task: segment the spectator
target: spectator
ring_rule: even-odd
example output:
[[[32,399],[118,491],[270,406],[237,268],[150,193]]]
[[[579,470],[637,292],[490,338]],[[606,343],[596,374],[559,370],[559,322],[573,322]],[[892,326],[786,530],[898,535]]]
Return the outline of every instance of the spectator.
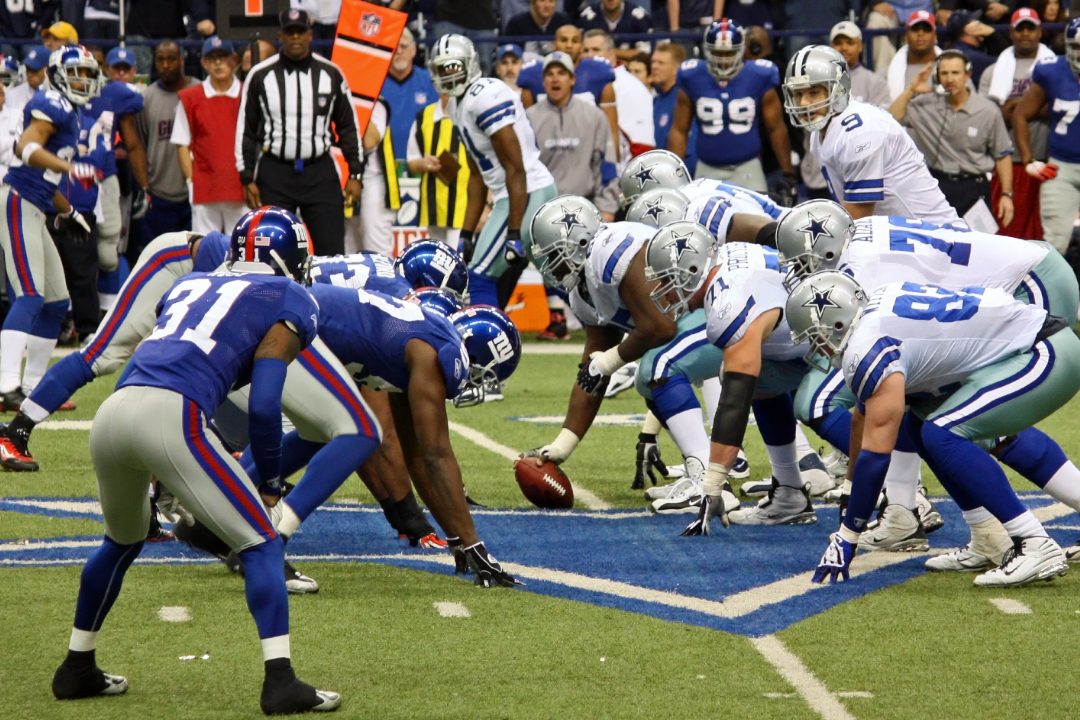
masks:
[[[654,93],[653,109],[654,117],[654,134],[657,146],[663,148],[668,146],[668,136],[674,116],[677,98],[680,92],[676,83],[679,68],[685,59],[685,51],[681,45],[665,41],[658,44],[651,57],[650,70],[650,78]],[[691,174],[696,168],[696,153],[698,125],[696,119],[692,119],[684,159]]]
[[[722,9],[716,16],[724,16],[742,27],[747,28],[754,26],[761,26],[767,30],[775,28],[777,17],[774,13],[775,4],[770,0],[738,0],[734,2],[725,2]]]
[[[5,87],[0,83],[0,178],[4,177],[16,160],[14,152],[15,145],[21,133],[22,127],[22,117],[8,106],[5,99],[6,91]]]
[[[276,205],[294,212],[299,209],[309,230],[317,255],[340,255],[344,249],[344,207],[359,199],[364,162],[348,84],[341,70],[330,61],[311,55],[312,35],[309,16],[302,10],[287,10],[279,14],[281,52],[254,67],[244,83],[235,146],[237,168],[245,188],[245,201],[251,209],[265,204]],[[301,91],[298,109],[277,91],[292,76],[301,88],[320,89],[316,98]],[[343,198],[336,165],[329,152],[333,143],[343,152],[349,176],[345,184]]]
[[[521,90],[517,83],[518,77],[522,67],[523,49],[517,44],[503,44],[496,50],[495,59],[495,74],[520,96]]]
[[[853,13],[859,13],[860,0],[816,0],[812,2],[783,2],[783,28],[790,30],[828,28],[841,21],[849,19]],[[783,41],[788,57],[800,48],[812,44],[825,44],[827,38],[823,35],[800,34],[785,37]]]
[[[0,8],[0,39],[30,40],[38,37],[41,30],[49,25],[55,14],[56,6],[48,2],[6,2]],[[0,50],[3,54],[18,56],[20,50],[25,54],[27,46],[18,47],[14,45],[2,44]]]
[[[78,26],[85,37],[92,38],[111,38],[119,36],[119,0],[86,0],[82,23]]]
[[[389,128],[393,149],[393,157],[403,162],[406,155],[408,135],[413,119],[418,111],[436,99],[437,95],[427,70],[414,64],[417,51],[417,46],[411,31],[405,27],[392,58],[389,70],[380,94],[390,107]]]
[[[24,107],[43,84],[46,76],[46,69],[49,59],[49,51],[43,46],[31,46],[26,52],[23,63],[25,82],[13,87],[8,94],[7,103],[13,111],[22,117]]]
[[[347,223],[346,241],[350,246],[345,249],[349,252],[366,251],[379,253],[388,257],[393,255],[393,227],[401,202],[392,133],[386,132],[394,112],[384,98],[379,98],[374,107],[362,140],[362,145],[365,155],[364,169],[361,182],[365,190],[360,195],[358,216],[354,214]],[[407,134],[405,141],[407,150]]]
[[[407,160],[410,173],[421,176],[418,225],[427,228],[430,237],[444,242],[454,248],[458,247],[468,199],[469,172],[467,151],[458,132],[445,111],[450,96],[442,95],[437,102],[432,103],[417,113],[409,138]]]
[[[1026,89],[1031,83],[1032,69],[1037,62],[1054,59],[1053,50],[1040,43],[1042,32],[1040,17],[1031,8],[1021,8],[1012,14],[1010,32],[1011,46],[1001,53],[996,63],[986,69],[979,84],[979,92],[999,105],[1006,125],[1012,134],[1014,147],[1012,174],[1015,212],[1012,223],[1000,226],[999,234],[1025,239],[1043,237],[1039,205],[1039,182],[1025,173],[1017,147],[1013,122],[1013,115]],[[1048,127],[1044,119],[1036,118],[1029,122],[1029,143],[1033,158],[1046,159]],[[992,180],[992,199],[996,202],[1001,193],[1001,179],[995,174]]]
[[[1030,5],[1032,10],[1047,24],[1065,23],[1069,22],[1070,12],[1068,3],[1064,3],[1060,0],[1033,0]],[[1059,30],[1046,37],[1044,34],[1043,43],[1057,55],[1062,55],[1065,51],[1064,32]]]
[[[164,233],[190,229],[192,220],[186,180],[176,159],[176,151],[170,140],[180,91],[198,83],[195,79],[184,75],[181,48],[175,40],[165,40],[157,45],[154,51],[154,66],[159,79],[143,90],[144,107],[138,118],[139,133],[146,148],[149,168],[148,205],[139,228],[138,242],[130,243],[127,252],[129,262],[134,263],[145,244]],[[138,219],[137,203],[133,200],[132,219]]]
[[[69,22],[59,21],[41,31],[42,44],[51,52],[65,45],[75,45],[79,44],[79,36],[75,28]]]
[[[599,29],[585,31],[582,54],[584,58],[600,58],[615,67],[613,83],[615,94],[618,128],[618,133],[615,137],[617,161],[622,161],[656,147],[653,122],[652,98],[648,88],[641,83],[623,65],[615,66],[616,60],[613,38],[607,31]]]
[[[170,141],[176,148],[178,162],[187,184],[192,215],[191,231],[202,234],[217,231],[229,234],[247,210],[233,154],[240,103],[241,84],[235,75],[237,62],[233,44],[214,36],[204,41],[202,48],[202,66],[208,77],[201,83],[180,91],[180,102],[177,106]]]
[[[583,30],[602,29],[612,34],[651,33],[653,29],[653,21],[646,9],[637,4],[623,0],[596,0],[581,10],[577,23]],[[623,42],[617,46],[616,55],[620,61],[627,62],[640,52],[649,53],[650,45],[646,40],[636,42]]]
[[[943,52],[935,63],[920,73],[889,108],[890,113],[907,128],[946,198],[959,215],[964,216],[981,201],[990,209],[990,192],[989,173],[996,169],[1004,190],[998,204],[996,216],[1002,225],[1009,225],[1014,213],[1012,194],[1012,143],[1000,112],[994,104],[971,90],[972,64],[961,51],[951,48]],[[933,91],[932,86],[941,86],[945,94]]]
[[[568,54],[556,51],[544,58],[543,74],[546,97],[529,108],[526,114],[535,132],[541,160],[553,176],[560,193],[584,196],[593,202],[601,212],[605,221],[612,221],[618,206],[618,177],[614,170],[614,155],[613,140],[602,113],[594,104],[573,94],[574,63]]]
[[[667,0],[666,4],[668,19],[668,27],[670,31],[687,30],[692,30],[706,26],[716,18],[722,17],[723,13],[724,0]]]
[[[211,17],[211,3],[206,0],[179,0],[163,3],[156,0],[128,0],[127,5],[126,35],[128,40],[157,40],[183,38],[188,36],[188,22],[193,36],[205,38],[215,33],[215,25]],[[131,48],[138,59],[138,69],[140,73],[149,73],[153,57],[144,44],[133,44]]]
[[[493,46],[498,30],[497,14],[494,0],[438,0],[435,7],[433,31],[429,37],[438,38],[451,33],[462,34],[478,43],[481,51],[492,45],[483,45],[484,41],[490,41]],[[481,60],[486,62],[487,52],[480,52]],[[504,18],[504,23],[509,19]]]
[[[1028,174],[1043,181],[1040,191],[1040,211],[1045,239],[1063,253],[1068,247],[1080,204],[1080,122],[1075,122],[1077,104],[1080,92],[1080,18],[1073,18],[1065,30],[1066,54],[1051,62],[1036,63],[1032,72],[1032,80],[1014,114],[1014,125],[1017,148]],[[1047,162],[1040,162],[1032,151],[1028,122],[1040,113],[1044,106],[1048,107],[1049,123],[1053,130],[1049,134]]]
[[[649,87],[649,81],[651,60],[648,52],[638,52],[624,64],[629,73],[638,79],[644,86]]]
[[[554,39],[555,29],[570,23],[570,19],[563,13],[555,10],[556,0],[530,0],[530,7],[528,12],[521,13],[509,19],[506,25],[505,35],[509,37],[526,36],[547,36]],[[553,50],[552,42],[529,41],[524,44],[525,51],[541,55],[545,55]]]
[[[938,4],[937,18],[939,23],[946,23],[951,14],[958,11],[965,11],[978,14],[990,24],[1002,23],[1009,13],[1009,5],[1015,5],[1015,2],[1004,3],[991,0],[941,0]]]
[[[251,43],[246,46],[241,54],[240,64],[237,73],[238,79],[243,82],[253,66],[277,53],[277,49],[275,45],[269,41],[260,39]],[[253,59],[253,50],[256,56]]]
[[[767,30],[763,26],[757,25],[746,27],[746,45],[744,51],[744,58],[747,60],[764,59],[773,62],[773,46]]]
[[[941,53],[941,49],[936,45],[936,20],[931,12],[923,10],[911,13],[906,22],[906,45],[898,51],[889,63],[885,73],[891,99],[895,100],[911,83],[914,77],[931,64],[935,57]]]
[[[972,79],[977,87],[985,69],[994,62],[994,58],[981,49],[985,40],[994,35],[994,29],[988,25],[978,20],[976,15],[968,11],[957,11],[951,13],[945,27],[944,36],[947,46],[962,52],[972,64]]]

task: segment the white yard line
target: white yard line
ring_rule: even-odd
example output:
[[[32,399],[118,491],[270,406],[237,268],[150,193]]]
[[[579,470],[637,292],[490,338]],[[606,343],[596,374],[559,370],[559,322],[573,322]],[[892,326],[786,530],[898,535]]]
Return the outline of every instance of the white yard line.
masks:
[[[856,720],[846,708],[810,670],[776,636],[768,635],[763,637],[750,639],[750,643],[781,676],[788,682],[810,707],[814,711],[825,720]]]
[[[1069,514],[1075,512],[1072,508],[1062,503],[1056,503],[1046,506],[1037,508],[1032,511],[1036,518],[1041,522],[1046,523]]]
[[[101,540],[88,540],[84,541],[68,540],[61,541],[23,542],[12,542],[0,543],[0,552],[19,552],[36,551],[54,549],[71,549],[96,547],[101,544]],[[46,560],[41,562],[50,562]]]
[[[444,618],[467,618],[471,617],[471,613],[465,605],[455,602],[443,601],[445,602],[434,602],[433,606],[440,616]]]
[[[520,455],[519,451],[499,443],[485,434],[466,425],[450,420],[448,424],[449,429],[469,441],[512,462]],[[610,509],[610,505],[575,481],[573,486],[576,501],[586,508],[592,510],[603,510]]]
[[[92,426],[92,420],[49,420],[35,426],[35,429],[52,430],[74,430],[89,431]]]
[[[531,343],[522,344],[522,352],[526,355],[574,355],[580,357],[584,351],[584,344],[570,343],[553,343],[549,344]]]
[[[164,622],[177,623],[187,622],[191,620],[191,613],[190,608],[183,606],[162,606],[157,613],[159,619]]]
[[[989,598],[989,602],[1004,614],[1011,615],[1028,615],[1033,613],[1031,608],[1021,601],[1009,598]]]
[[[102,510],[100,504],[96,499],[74,500],[57,499],[51,500],[14,498],[3,498],[4,502],[9,504],[46,510],[84,514],[101,514]]]

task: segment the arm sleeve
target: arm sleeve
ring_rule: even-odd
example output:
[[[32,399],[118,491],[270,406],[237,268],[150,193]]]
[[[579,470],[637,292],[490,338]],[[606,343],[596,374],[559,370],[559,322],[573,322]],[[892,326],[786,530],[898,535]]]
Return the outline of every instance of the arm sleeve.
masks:
[[[281,418],[281,394],[287,371],[287,363],[277,358],[261,358],[254,361],[249,400],[249,434],[252,457],[261,483],[269,485],[269,489],[276,491],[280,488],[282,423]]]
[[[340,70],[336,70],[340,76],[341,81],[338,90],[338,101],[334,105],[334,114],[333,121],[338,137],[338,146],[341,150],[346,160],[351,175],[357,175],[363,172],[364,162],[355,114],[352,104],[352,96],[346,79]]]

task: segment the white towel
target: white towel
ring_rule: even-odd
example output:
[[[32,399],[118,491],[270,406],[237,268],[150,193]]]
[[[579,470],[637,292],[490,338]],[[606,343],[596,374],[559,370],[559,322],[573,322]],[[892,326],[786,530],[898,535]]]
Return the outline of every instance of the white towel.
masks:
[[[906,86],[906,72],[908,64],[907,60],[908,54],[908,48],[906,45],[899,49],[888,66],[886,79],[892,101],[895,100],[904,90]],[[935,45],[934,50],[935,56],[940,55],[942,50]]]
[[[1016,65],[1016,60],[1013,47],[1009,47],[1001,53],[994,68],[988,93],[988,97],[1000,104],[1004,103],[1009,97],[1013,88]],[[1056,57],[1052,50],[1045,45],[1040,43],[1036,55],[1036,62],[1041,62],[1045,59]]]

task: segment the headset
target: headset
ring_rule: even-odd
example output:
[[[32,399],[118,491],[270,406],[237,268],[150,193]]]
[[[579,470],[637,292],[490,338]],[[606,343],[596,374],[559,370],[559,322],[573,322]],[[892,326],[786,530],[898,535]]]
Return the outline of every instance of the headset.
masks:
[[[945,59],[961,59],[964,63],[964,72],[969,75],[972,74],[973,68],[971,60],[961,51],[954,48],[945,50],[936,57],[931,75],[931,82],[935,93],[943,95],[948,93],[939,80],[939,70],[940,62]]]

